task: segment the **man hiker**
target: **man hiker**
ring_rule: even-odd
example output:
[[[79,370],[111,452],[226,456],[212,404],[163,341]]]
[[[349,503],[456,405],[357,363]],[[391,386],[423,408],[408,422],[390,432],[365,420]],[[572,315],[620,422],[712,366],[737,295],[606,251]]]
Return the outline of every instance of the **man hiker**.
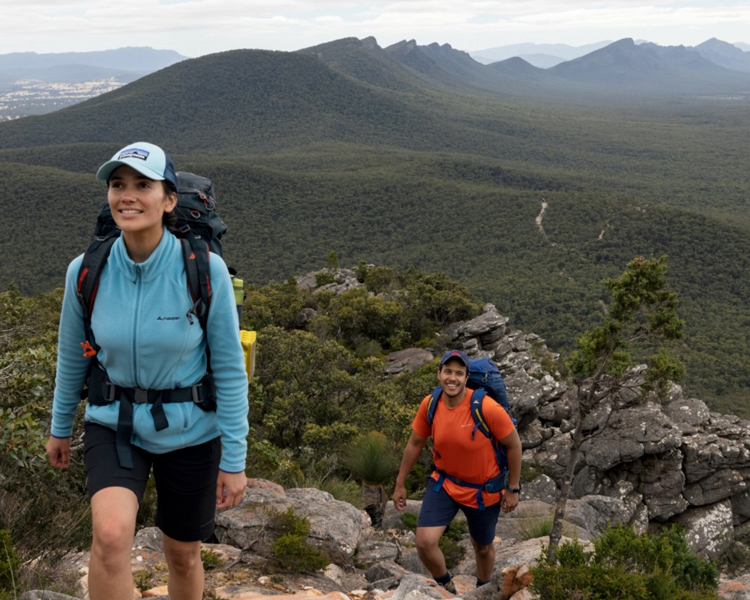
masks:
[[[418,459],[429,437],[433,437],[433,459],[436,469],[428,481],[417,525],[416,545],[420,559],[436,581],[454,594],[455,587],[438,544],[440,537],[460,509],[465,515],[476,558],[477,587],[490,582],[495,560],[493,543],[499,512],[513,512],[519,501],[522,445],[512,420],[504,408],[487,396],[482,404],[481,413],[494,439],[503,445],[507,453],[508,485],[502,490],[505,477],[501,472],[498,455],[491,439],[475,431],[477,427],[471,408],[473,390],[466,387],[469,377],[469,360],[465,352],[450,350],[442,356],[436,373],[442,391],[430,420],[430,394],[423,399],[412,424],[412,432],[406,446],[392,497],[396,509],[402,511],[406,508],[406,478]]]

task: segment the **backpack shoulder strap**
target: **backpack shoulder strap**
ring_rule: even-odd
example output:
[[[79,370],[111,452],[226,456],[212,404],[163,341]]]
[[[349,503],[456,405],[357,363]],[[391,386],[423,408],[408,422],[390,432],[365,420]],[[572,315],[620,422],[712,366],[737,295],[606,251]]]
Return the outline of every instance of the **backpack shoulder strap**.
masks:
[[[197,317],[202,328],[206,332],[208,311],[212,294],[210,280],[210,252],[208,244],[189,233],[180,239],[183,255],[188,289],[194,304],[188,313],[188,318],[192,321],[192,316]]]
[[[429,426],[432,427],[433,422],[438,402],[442,394],[442,390],[441,386],[437,386],[431,393],[431,397],[428,401],[427,410],[427,417]]]
[[[120,234],[119,230],[113,230],[106,235],[95,238],[84,255],[79,270],[77,281],[77,297],[81,306],[83,315],[85,339],[81,344],[84,350],[84,357],[90,357],[95,356],[98,350],[91,328],[91,317],[98,288],[100,277],[111,251],[112,246]]]
[[[505,483],[505,477],[509,471],[507,455],[507,450],[501,442],[493,436],[485,419],[482,410],[484,398],[488,395],[486,391],[482,389],[478,389],[472,393],[470,411],[475,424],[472,434],[472,440],[477,429],[479,429],[490,441],[494,450],[497,464],[500,471],[499,480],[504,488]],[[514,427],[516,423],[515,419],[512,419]]]
[[[487,424],[482,411],[483,401],[487,393],[484,389],[478,389],[472,392],[470,407],[470,411],[475,424],[475,426],[472,432],[472,439],[474,439],[474,434],[478,428],[487,438],[492,439],[492,434]]]

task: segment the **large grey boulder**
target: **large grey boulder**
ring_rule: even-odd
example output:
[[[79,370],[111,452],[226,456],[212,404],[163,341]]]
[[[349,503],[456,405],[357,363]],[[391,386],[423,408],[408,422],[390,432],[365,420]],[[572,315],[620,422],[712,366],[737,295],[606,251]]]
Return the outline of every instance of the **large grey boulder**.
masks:
[[[713,505],[699,508],[690,508],[677,517],[676,521],[684,527],[687,543],[695,553],[708,559],[718,558],[734,541],[731,503],[728,499]]]
[[[357,509],[348,503],[335,500],[329,493],[311,488],[294,488],[285,491],[281,486],[265,480],[250,479],[242,501],[238,507],[217,513],[216,524],[216,536],[221,542],[270,558],[272,544],[280,532],[275,529],[275,516],[293,507],[295,514],[309,519],[311,527],[308,542],[326,552],[333,562],[340,565],[349,565],[357,547],[369,527],[366,517]]]
[[[488,347],[502,337],[505,333],[505,327],[509,319],[499,314],[496,307],[491,304],[485,304],[482,314],[470,320],[456,323],[451,325],[443,331],[443,335],[462,348],[467,348],[466,343],[470,340],[475,341],[467,347],[477,348],[477,352],[484,349],[482,342],[488,343]]]
[[[435,357],[429,350],[417,348],[410,348],[391,353],[386,358],[385,372],[389,375],[396,375],[405,372],[411,372],[432,361]]]
[[[706,425],[710,422],[710,412],[705,403],[697,399],[682,399],[671,402],[663,403],[663,412],[680,428],[684,435],[694,434],[700,432],[700,428]]]
[[[531,451],[524,451],[523,458],[524,464],[538,468],[546,475],[556,481],[560,481],[565,473],[570,457],[570,449],[572,438],[570,433],[556,435],[547,440],[539,447]]]
[[[660,406],[650,402],[644,405],[638,405],[614,412],[610,418],[607,426],[598,435],[583,443],[582,448],[586,463],[600,470],[605,471],[619,464],[637,460],[646,454],[661,454],[680,447],[682,443],[681,431],[662,412]]]

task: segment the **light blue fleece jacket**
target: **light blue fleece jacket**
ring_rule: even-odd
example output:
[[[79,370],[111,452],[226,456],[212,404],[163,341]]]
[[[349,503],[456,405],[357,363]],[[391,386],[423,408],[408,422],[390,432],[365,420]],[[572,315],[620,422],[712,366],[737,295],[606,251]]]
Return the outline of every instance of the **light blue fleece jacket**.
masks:
[[[186,315],[193,303],[188,290],[180,240],[165,230],[160,243],[147,261],[139,264],[130,259],[122,238],[116,239],[101,277],[91,320],[93,334],[100,349],[97,357],[113,383],[127,388],[168,389],[189,387],[199,382],[206,373],[206,340],[211,350],[211,363],[217,391],[217,412],[207,412],[190,402],[163,404],[169,427],[157,433],[148,404],[134,405],[132,443],[150,452],[159,454],[203,443],[221,435],[222,449],[220,469],[232,473],[243,471],[245,466],[248,425],[247,379],[239,333],[238,319],[231,281],[226,265],[218,255],[210,254],[212,296],[205,335],[196,317],[191,324]],[[83,256],[78,256],[68,267],[59,331],[58,360],[52,415],[51,434],[56,437],[70,437],[90,359],[84,358],[81,343],[85,338],[82,311],[77,296],[77,277]],[[85,420],[116,429],[120,405],[118,401],[104,406],[86,405]]]

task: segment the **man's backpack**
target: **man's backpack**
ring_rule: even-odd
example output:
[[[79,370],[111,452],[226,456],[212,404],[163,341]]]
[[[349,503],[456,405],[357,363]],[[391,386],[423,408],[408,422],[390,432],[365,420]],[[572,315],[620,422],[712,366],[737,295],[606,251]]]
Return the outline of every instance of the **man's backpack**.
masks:
[[[478,430],[491,441],[495,454],[500,474],[482,484],[477,484],[463,481],[438,470],[440,476],[434,487],[434,491],[439,491],[445,478],[449,479],[458,485],[477,489],[477,499],[479,510],[485,510],[481,492],[499,492],[505,488],[509,469],[506,448],[492,434],[484,418],[482,409],[484,400],[487,396],[504,408],[511,418],[515,427],[517,421],[511,414],[506,387],[497,365],[489,358],[469,359],[469,376],[467,384],[468,388],[474,390],[471,397],[470,411],[475,424],[471,434],[471,440],[475,439],[475,434]],[[438,385],[432,392],[427,407],[427,414],[428,424],[432,427],[437,405],[443,391]]]
[[[205,332],[207,315],[211,297],[210,274],[210,250],[219,255],[223,254],[221,239],[227,228],[217,213],[212,184],[209,179],[187,172],[178,172],[177,205],[174,212],[177,220],[175,234],[181,241],[189,291],[194,304],[188,314],[190,321],[196,316]],[[95,228],[95,237],[85,254],[79,271],[77,293],[83,311],[86,340],[82,343],[85,356],[94,356],[97,350],[91,330],[91,317],[101,274],[114,242],[121,234],[114,221],[109,206],[105,205],[98,216]]]

